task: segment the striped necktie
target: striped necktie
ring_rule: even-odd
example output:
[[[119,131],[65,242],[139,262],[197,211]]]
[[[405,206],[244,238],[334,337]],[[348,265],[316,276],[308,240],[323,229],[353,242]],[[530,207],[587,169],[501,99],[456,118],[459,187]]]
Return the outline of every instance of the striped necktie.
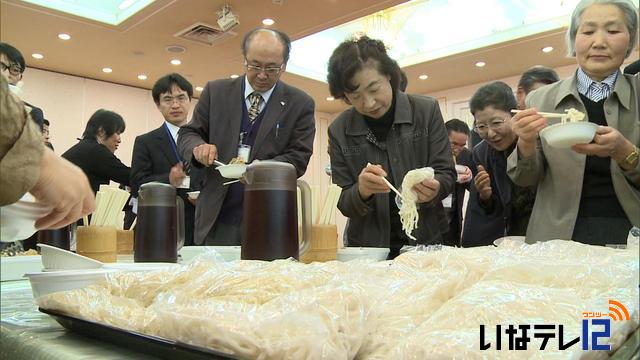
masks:
[[[258,116],[260,112],[260,106],[263,100],[263,99],[260,93],[254,91],[248,96],[250,104],[250,107],[248,112],[248,116],[251,122],[252,124]]]

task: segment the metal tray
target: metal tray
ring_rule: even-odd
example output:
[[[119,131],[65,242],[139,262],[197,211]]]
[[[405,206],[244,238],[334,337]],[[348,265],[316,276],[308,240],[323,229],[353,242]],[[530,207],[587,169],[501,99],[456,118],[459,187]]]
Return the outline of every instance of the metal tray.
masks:
[[[125,330],[108,325],[102,324],[73,317],[56,311],[39,308],[38,310],[53,317],[57,322],[65,328],[76,333],[112,343],[135,351],[139,351],[143,348],[145,354],[164,359],[198,360],[203,359],[236,359],[233,355],[228,354],[214,350],[136,332]]]

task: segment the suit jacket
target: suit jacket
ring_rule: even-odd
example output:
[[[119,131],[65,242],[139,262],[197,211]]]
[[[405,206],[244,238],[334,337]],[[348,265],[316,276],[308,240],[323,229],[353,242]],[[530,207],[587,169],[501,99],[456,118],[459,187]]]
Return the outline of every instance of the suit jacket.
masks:
[[[527,242],[533,242],[554,239],[571,239],[579,210],[586,160],[586,156],[567,149],[559,149],[551,146],[544,140],[539,139],[536,153],[531,159],[522,159],[515,148],[508,158],[508,173],[515,183],[525,185],[538,185],[538,190],[527,232]],[[639,89],[640,85],[637,77],[620,73],[611,94],[604,102],[605,115],[608,126],[615,128],[636,146],[640,146],[640,122],[638,104]],[[574,108],[586,114],[585,107],[578,94],[576,74],[569,78],[536,90],[528,95],[526,101],[528,108],[534,107],[540,111],[562,113],[565,109]],[[640,226],[640,162],[637,167],[628,171],[622,170],[616,162],[611,160],[610,168],[614,191],[630,222],[636,226]],[[584,121],[589,121],[588,114]]]
[[[349,217],[349,225],[346,231],[346,239],[349,246],[390,247],[390,214],[389,197],[387,193],[375,194],[366,201],[361,198],[358,189],[358,176],[368,162],[379,164],[385,169],[391,169],[393,179],[389,180],[399,188],[408,170],[429,166],[435,170],[435,177],[440,183],[439,194],[431,201],[418,206],[419,217],[417,229],[412,234],[419,242],[428,244],[441,243],[448,226],[441,200],[445,198],[452,192],[456,175],[447,134],[437,101],[433,98],[397,92],[394,122],[388,133],[384,147],[372,142],[373,136],[362,115],[352,108],[342,113],[329,127],[329,148],[333,182],[342,188],[337,206],[344,216]]]
[[[108,184],[112,180],[123,185],[129,185],[130,168],[122,163],[107,147],[99,143],[94,139],[81,139],[78,143],[67,150],[62,156],[82,169],[87,176],[94,193],[98,192],[100,184]]]
[[[150,182],[160,182],[169,184],[169,174],[172,167],[176,165],[179,161],[175,154],[171,145],[172,140],[168,135],[165,124],[150,132],[136,137],[133,148],[131,174],[131,189],[132,196],[137,197],[138,191],[141,185]],[[185,245],[193,245],[193,240],[194,216],[195,208],[188,200],[187,189],[177,189],[177,195],[183,198],[185,214]]]
[[[314,102],[310,96],[298,89],[278,81],[264,110],[264,115],[249,157],[249,162],[255,160],[272,160],[292,163],[296,169],[298,177],[304,175],[313,150],[313,142],[315,133]],[[208,143],[216,145],[220,161],[227,162],[237,156],[244,102],[243,89],[244,76],[234,79],[225,79],[208,82],[202,93],[194,112],[192,120],[179,131],[178,146],[181,156],[198,168],[203,166],[193,158],[193,149],[200,144]],[[202,244],[206,236],[216,221],[227,192],[227,187],[221,184],[226,181],[215,169],[208,169],[205,175],[203,187],[199,196],[196,211],[195,244]]]
[[[458,243],[459,243],[463,222],[463,208],[465,191],[468,191],[473,180],[472,178],[470,181],[464,184],[455,183],[452,200],[452,205],[455,211],[452,218],[449,221],[449,231],[452,236],[454,236]],[[456,159],[457,164],[469,167],[473,172],[475,167],[472,152],[464,147]]]

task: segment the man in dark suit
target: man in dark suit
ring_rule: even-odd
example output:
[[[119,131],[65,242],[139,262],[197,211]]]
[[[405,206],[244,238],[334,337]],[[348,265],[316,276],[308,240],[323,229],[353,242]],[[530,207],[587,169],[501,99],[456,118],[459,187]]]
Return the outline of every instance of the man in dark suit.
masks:
[[[192,121],[181,129],[178,144],[181,156],[195,167],[211,166],[215,158],[227,162],[248,152],[246,161],[263,160],[272,160],[290,163],[295,166],[298,177],[304,174],[312,153],[315,130],[314,112],[315,106],[311,97],[302,91],[279,80],[280,76],[285,70],[290,50],[290,38],[285,34],[274,29],[258,28],[246,34],[242,43],[246,72],[244,76],[234,79],[225,79],[208,82],[195,109]],[[226,180],[214,169],[207,169],[196,209],[195,244],[220,245],[240,245],[241,239],[244,185],[237,183],[227,186],[222,185]]]
[[[26,64],[24,58],[19,50],[7,43],[0,42],[0,61],[2,73],[6,76],[9,81],[10,86],[17,87],[19,83],[22,79]],[[24,102],[29,108],[30,115],[42,131],[44,119],[43,111],[39,108],[26,102]]]
[[[472,153],[466,147],[469,138],[470,132],[469,128],[466,123],[458,119],[451,119],[445,123],[453,156],[455,160],[458,175],[454,190],[447,198],[443,200],[443,204],[449,225],[449,231],[444,237],[444,244],[450,246],[460,246],[460,241],[463,219],[463,207],[465,191],[469,190],[470,182],[472,178],[473,158]]]
[[[152,90],[152,97],[158,109],[162,114],[165,120],[164,124],[155,130],[136,137],[133,150],[131,173],[132,196],[136,197],[140,186],[145,183],[154,181],[170,184],[177,188],[177,193],[183,199],[185,207],[185,245],[193,245],[193,236],[195,208],[188,198],[187,193],[189,189],[189,179],[183,166],[183,159],[177,149],[178,130],[187,123],[187,118],[190,107],[193,90],[192,84],[179,74],[171,73],[157,80]]]

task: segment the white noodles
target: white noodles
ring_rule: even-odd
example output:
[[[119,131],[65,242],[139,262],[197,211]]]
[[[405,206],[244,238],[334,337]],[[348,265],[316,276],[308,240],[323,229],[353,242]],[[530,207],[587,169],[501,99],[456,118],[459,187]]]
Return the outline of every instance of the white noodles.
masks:
[[[413,189],[413,186],[425,180],[430,180],[434,178],[434,170],[430,167],[426,167],[424,168],[410,170],[405,176],[402,183],[402,205],[399,211],[399,214],[403,229],[409,238],[416,240],[416,238],[411,235],[412,231],[417,227],[419,216],[416,203],[417,199],[417,195]]]

